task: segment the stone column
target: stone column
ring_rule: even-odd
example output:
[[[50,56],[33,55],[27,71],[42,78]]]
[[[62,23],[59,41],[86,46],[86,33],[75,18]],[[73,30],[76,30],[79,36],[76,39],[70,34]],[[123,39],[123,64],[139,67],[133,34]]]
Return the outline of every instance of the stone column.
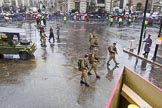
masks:
[[[0,0],[0,8],[2,6],[3,0]]]
[[[153,11],[154,5],[153,5],[155,0],[152,0],[151,3],[151,12],[149,13],[153,13]]]
[[[80,13],[85,13],[86,11],[87,5],[87,1],[85,0],[80,0]]]
[[[18,0],[15,0],[16,6],[17,8],[18,6]]]
[[[110,8],[111,8],[112,11],[113,4],[113,0],[105,0],[105,10],[109,12],[110,12]],[[112,1],[112,5],[111,3]],[[110,7],[110,6],[111,6],[112,7]]]
[[[129,2],[128,0],[124,0],[123,5],[123,10],[124,8],[126,12],[129,12],[129,7],[126,5],[130,3]]]
[[[76,3],[72,0],[68,0],[67,5],[67,10],[68,12],[72,10],[73,8],[74,10],[74,3]]]
[[[30,0],[23,0],[22,4],[23,2],[24,4],[23,5],[28,7],[29,5],[30,7]]]

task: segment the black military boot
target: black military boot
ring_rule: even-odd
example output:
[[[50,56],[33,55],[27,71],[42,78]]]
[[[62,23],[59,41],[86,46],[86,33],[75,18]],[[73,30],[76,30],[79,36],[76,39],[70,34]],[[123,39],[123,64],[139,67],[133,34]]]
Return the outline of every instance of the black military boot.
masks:
[[[81,84],[85,84],[85,82],[81,80],[80,83]]]
[[[98,75],[95,77],[98,79],[100,79],[100,76]]]
[[[115,63],[116,66],[120,65],[118,64],[120,63]]]
[[[108,67],[110,65],[108,61],[107,64]]]
[[[88,75],[92,75],[92,73],[88,72]]]
[[[86,82],[85,81],[85,86],[87,87],[91,86]]]

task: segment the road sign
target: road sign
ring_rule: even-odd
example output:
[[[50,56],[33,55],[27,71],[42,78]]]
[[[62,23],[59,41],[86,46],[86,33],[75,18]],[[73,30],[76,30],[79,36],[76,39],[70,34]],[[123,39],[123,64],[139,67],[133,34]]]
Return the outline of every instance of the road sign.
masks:
[[[157,45],[161,45],[162,43],[162,37],[157,37],[156,39],[156,43]]]

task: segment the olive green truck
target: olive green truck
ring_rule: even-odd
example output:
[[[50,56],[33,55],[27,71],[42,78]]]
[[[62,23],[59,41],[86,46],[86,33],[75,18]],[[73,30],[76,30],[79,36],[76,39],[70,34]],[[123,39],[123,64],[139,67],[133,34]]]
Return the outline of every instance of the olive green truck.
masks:
[[[23,39],[20,39],[20,34],[18,33],[4,32],[0,32],[0,55],[2,58],[4,54],[19,54],[20,59],[24,60],[28,60],[29,59],[33,56],[33,54],[36,50],[36,43],[29,41],[25,39],[21,40]]]

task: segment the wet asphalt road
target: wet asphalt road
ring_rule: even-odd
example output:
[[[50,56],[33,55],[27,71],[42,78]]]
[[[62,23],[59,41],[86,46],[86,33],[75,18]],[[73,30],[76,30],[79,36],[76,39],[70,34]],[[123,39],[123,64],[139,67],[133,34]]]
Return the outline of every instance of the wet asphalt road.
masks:
[[[121,32],[121,30],[115,27],[111,28],[105,25],[88,24],[78,23],[68,23],[65,25],[59,22],[58,23],[62,26],[61,29],[60,42],[55,42],[54,46],[51,46],[47,41],[47,48],[41,48],[39,40],[39,33],[37,30],[32,32],[32,38],[37,44],[37,50],[35,53],[35,58],[28,61],[23,61],[18,59],[16,55],[14,59],[4,59],[0,61],[0,108],[104,108],[108,99],[113,86],[123,66],[126,66],[131,69],[135,71],[145,78],[158,86],[162,88],[162,72],[160,68],[156,66],[150,64],[146,62],[129,55],[123,52],[123,48],[128,47],[130,43],[129,44],[129,40],[134,39],[138,41],[137,36],[128,34],[138,34],[137,30],[130,30],[126,32]],[[88,33],[95,31],[98,37],[99,41],[99,51],[100,63],[98,66],[98,72],[101,77],[100,81],[96,79],[94,73],[92,76],[88,77],[88,81],[91,87],[80,86],[80,73],[77,69],[77,60],[85,54],[89,52]],[[117,61],[120,63],[119,68],[114,68],[113,61],[111,64],[108,71],[106,64],[107,58],[108,60],[107,46],[112,44],[113,42],[117,42],[118,53],[117,57]],[[46,31],[47,37],[49,34],[49,26],[56,27],[56,22],[48,22],[49,25],[46,27]],[[32,25],[33,30],[36,29]]]

